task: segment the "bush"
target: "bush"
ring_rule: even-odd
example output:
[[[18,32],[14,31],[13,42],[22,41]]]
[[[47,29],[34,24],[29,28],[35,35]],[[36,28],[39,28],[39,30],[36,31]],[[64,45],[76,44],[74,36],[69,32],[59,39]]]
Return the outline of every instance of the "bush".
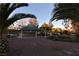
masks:
[[[79,42],[79,37],[73,37],[69,35],[54,35],[47,37],[47,38],[54,41],[59,41],[72,42]]]

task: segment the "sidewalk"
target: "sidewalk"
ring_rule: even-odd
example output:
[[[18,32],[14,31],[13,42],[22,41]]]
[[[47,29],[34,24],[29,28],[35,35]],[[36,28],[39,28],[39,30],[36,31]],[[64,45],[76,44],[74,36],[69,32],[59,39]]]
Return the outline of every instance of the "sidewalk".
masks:
[[[75,55],[75,56],[79,55],[79,43],[64,42],[56,41],[46,40],[48,39],[38,37],[37,39],[29,37],[27,38],[22,38],[24,39],[16,38],[11,38],[9,41],[9,55],[14,56],[65,56],[69,55],[70,56]]]

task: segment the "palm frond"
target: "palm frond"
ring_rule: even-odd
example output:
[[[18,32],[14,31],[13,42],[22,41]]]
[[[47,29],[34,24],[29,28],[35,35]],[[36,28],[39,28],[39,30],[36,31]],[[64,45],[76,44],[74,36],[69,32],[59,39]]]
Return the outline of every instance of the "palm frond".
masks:
[[[17,8],[24,7],[24,6],[28,6],[28,4],[26,3],[13,3],[10,7],[8,11],[8,17],[10,14],[11,13]]]
[[[78,14],[79,8],[79,4],[66,3],[58,3],[60,4],[55,4],[55,7],[52,13],[53,13],[53,16],[51,20],[52,21],[56,19],[60,20],[58,19],[64,19],[65,17],[65,19],[69,18],[74,19],[75,18],[79,18],[79,17],[77,17],[79,13]]]
[[[23,18],[35,18],[36,20],[36,16],[31,14],[18,13],[18,14],[13,15],[12,17],[7,20],[4,26],[5,27],[7,27],[14,23],[16,20],[19,20]]]

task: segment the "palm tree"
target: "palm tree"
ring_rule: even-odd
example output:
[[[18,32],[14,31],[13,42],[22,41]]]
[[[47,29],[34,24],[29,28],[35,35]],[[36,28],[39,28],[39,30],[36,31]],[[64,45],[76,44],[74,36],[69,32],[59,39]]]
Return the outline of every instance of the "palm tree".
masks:
[[[79,23],[79,3],[58,3],[54,4],[55,6],[55,7],[52,13],[53,13],[53,16],[50,21],[63,19],[65,23],[65,27],[67,27],[69,23],[68,23],[71,19],[71,22],[76,21],[78,21]]]
[[[0,55],[7,55],[8,49],[8,43],[7,39],[3,38],[4,35],[2,34],[7,30],[8,26],[9,26],[14,22],[17,20],[24,18],[31,17],[32,18],[36,18],[34,15],[30,14],[19,13],[14,15],[11,17],[8,16],[17,8],[25,6],[29,6],[28,5],[27,3],[11,3],[13,4],[9,3],[0,3]]]
[[[12,3],[14,4],[6,3],[0,3],[0,55],[7,55],[8,47],[7,43],[8,45],[8,41],[2,37],[5,36],[2,34],[6,31],[4,30],[7,30],[8,26],[10,25],[17,20],[21,18],[24,18],[28,15],[21,13],[19,13],[10,18],[9,17],[10,14],[17,8],[25,6],[29,6],[28,5],[27,3]]]

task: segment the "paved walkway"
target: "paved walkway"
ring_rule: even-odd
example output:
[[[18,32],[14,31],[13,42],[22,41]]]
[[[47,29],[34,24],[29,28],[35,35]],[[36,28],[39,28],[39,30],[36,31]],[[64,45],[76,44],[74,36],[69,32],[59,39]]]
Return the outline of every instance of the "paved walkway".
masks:
[[[26,37],[22,39],[18,38],[11,38],[9,41],[9,55],[14,56],[65,56],[70,55],[68,56],[72,55],[73,56],[74,55],[76,55],[74,56],[79,55],[79,43],[64,42],[56,41],[47,40],[46,38],[42,37],[35,38],[33,37]]]

